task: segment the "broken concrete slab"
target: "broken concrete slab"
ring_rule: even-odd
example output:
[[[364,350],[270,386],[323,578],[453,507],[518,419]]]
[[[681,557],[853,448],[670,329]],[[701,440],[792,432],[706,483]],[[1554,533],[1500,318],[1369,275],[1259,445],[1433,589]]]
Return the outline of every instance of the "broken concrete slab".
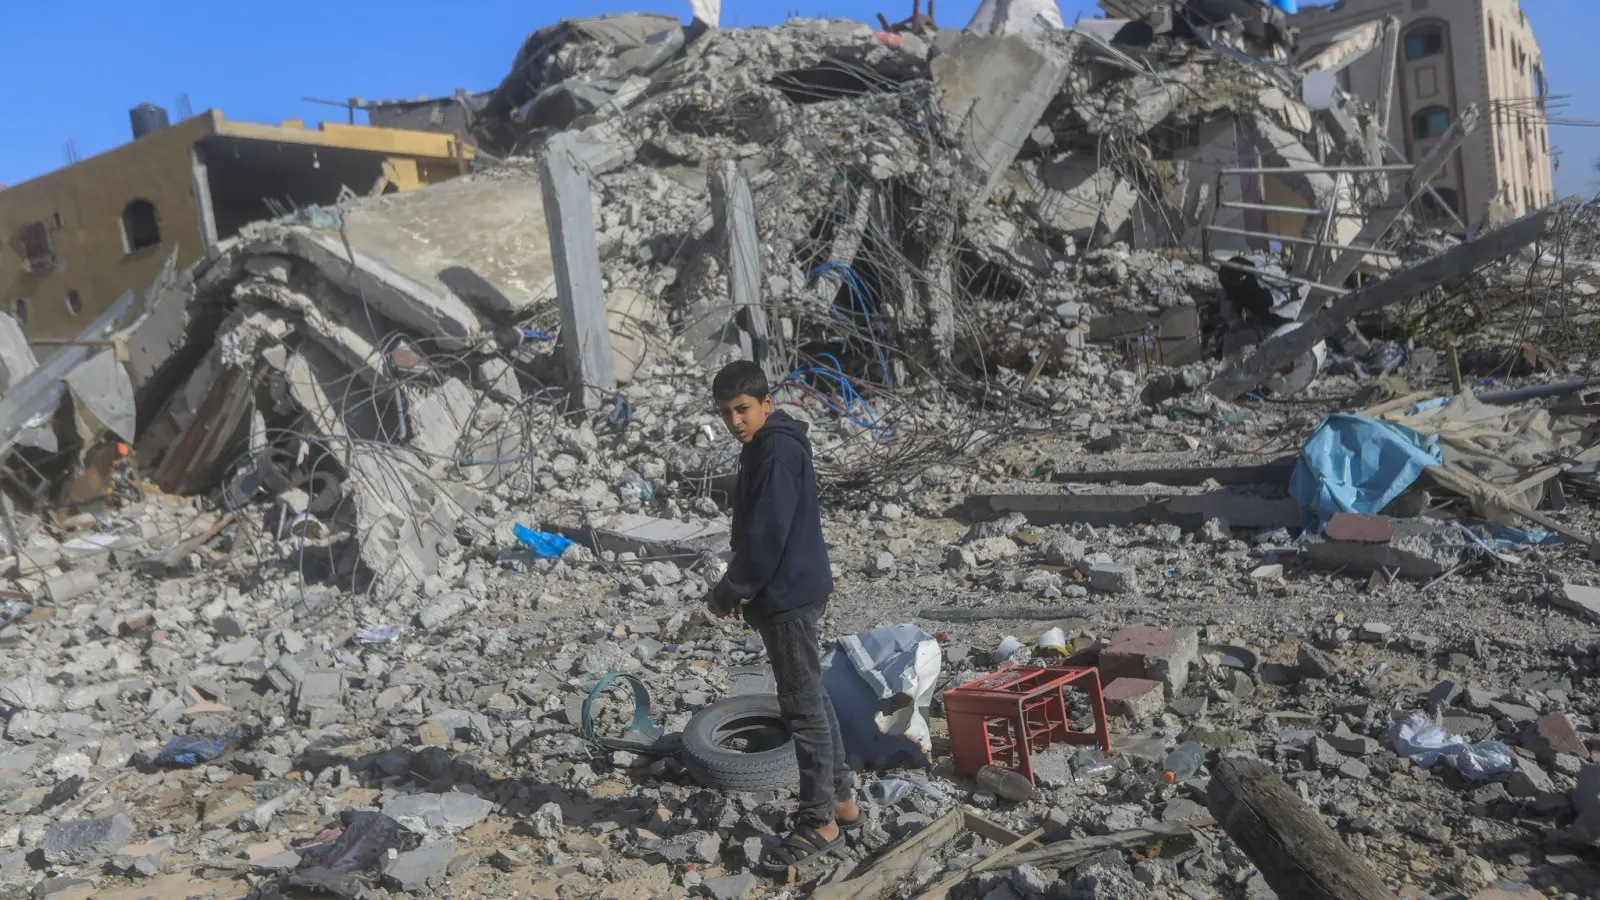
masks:
[[[971,494],[966,499],[966,515],[981,521],[1003,513],[1018,512],[1025,514],[1030,524],[1045,525],[1082,523],[1096,526],[1105,525],[1125,526],[1140,523],[1165,523],[1198,530],[1207,520],[1221,519],[1238,528],[1271,529],[1300,527],[1299,504],[1276,489],[1238,487],[1211,491],[1197,491],[1178,488],[1131,487],[1124,490],[1106,490],[1069,494]]]
[[[1312,350],[1315,345],[1354,320],[1356,316],[1381,309],[1495,261],[1531,243],[1542,233],[1551,212],[1542,210],[1496,230],[1487,232],[1345,295],[1304,322],[1301,327],[1276,335],[1263,342],[1252,355],[1223,371],[1207,385],[1207,391],[1222,399],[1231,400],[1254,388],[1272,374]]]
[[[1422,580],[1435,578],[1454,567],[1470,544],[1470,539],[1459,530],[1441,522],[1423,519],[1389,519],[1390,539],[1382,544],[1367,540],[1331,540],[1325,535],[1307,535],[1301,545],[1313,563],[1330,568],[1347,568],[1356,574],[1369,575],[1375,572],[1398,573],[1400,577]],[[1371,537],[1381,533],[1381,529],[1370,529],[1356,535],[1360,537]],[[1355,528],[1341,528],[1341,533],[1355,533]]]
[[[729,528],[725,523],[675,520],[634,513],[622,513],[582,526],[557,526],[554,530],[576,541],[583,542],[597,552],[633,553],[640,557],[676,557],[684,559],[703,553],[716,554],[729,549]]]
[[[1557,606],[1593,620],[1600,621],[1600,588],[1571,584],[1563,584],[1547,592],[1553,603]]]
[[[454,791],[440,794],[428,793],[397,796],[383,804],[383,812],[404,824],[408,821],[423,824],[428,831],[439,830],[454,832],[468,828],[486,819],[495,808],[495,802],[473,795]]]
[[[934,83],[940,94],[940,106],[953,132],[960,134],[969,172],[980,186],[972,199],[978,203],[988,199],[1065,80],[1070,68],[1070,57],[1051,44],[1020,35],[995,37],[963,35],[945,52],[929,63]]]
[[[425,843],[417,849],[401,853],[384,869],[384,879],[400,890],[410,893],[420,893],[430,887],[439,885],[443,880],[449,865],[457,854],[457,844],[454,839],[446,838]]]
[[[113,855],[133,836],[134,826],[128,816],[119,813],[108,817],[56,823],[47,830],[44,838],[43,853],[45,860],[53,865],[75,865],[90,862]]]

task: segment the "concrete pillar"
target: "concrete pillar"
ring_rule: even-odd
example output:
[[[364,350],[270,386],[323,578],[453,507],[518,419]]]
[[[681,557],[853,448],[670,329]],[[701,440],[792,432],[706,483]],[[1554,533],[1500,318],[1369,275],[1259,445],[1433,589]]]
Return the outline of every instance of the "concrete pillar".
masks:
[[[191,164],[192,191],[196,205],[197,219],[203,249],[208,257],[214,254],[219,238],[209,180],[209,174],[202,150],[198,145],[192,145],[190,150]]]
[[[732,160],[723,160],[714,167],[708,182],[718,243],[724,259],[729,281],[729,293],[740,331],[741,352],[744,358],[760,365],[770,385],[775,385],[781,375],[761,295],[760,247],[753,198],[747,182]]]
[[[616,391],[608,322],[588,179],[568,135],[559,134],[550,139],[540,159],[540,173],[544,211],[550,240],[562,326],[560,338],[567,369],[571,404],[580,409],[596,409]]]

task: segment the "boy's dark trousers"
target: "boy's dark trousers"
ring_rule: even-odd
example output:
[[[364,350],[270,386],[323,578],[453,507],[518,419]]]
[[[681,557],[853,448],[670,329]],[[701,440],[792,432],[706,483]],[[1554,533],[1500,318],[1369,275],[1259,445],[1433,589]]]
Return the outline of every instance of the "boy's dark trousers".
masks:
[[[793,736],[800,778],[797,813],[792,827],[820,827],[834,822],[834,804],[850,799],[852,776],[847,763],[838,720],[821,678],[820,622],[826,607],[820,607],[812,614],[786,622],[758,628],[774,670],[780,711]]]

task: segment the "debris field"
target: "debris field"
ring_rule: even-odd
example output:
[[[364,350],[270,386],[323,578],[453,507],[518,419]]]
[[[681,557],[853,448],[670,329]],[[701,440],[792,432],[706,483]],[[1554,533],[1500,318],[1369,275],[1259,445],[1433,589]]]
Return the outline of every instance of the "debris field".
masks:
[[[1600,897],[1599,433],[1600,206],[1574,201],[1466,231],[1417,219],[1434,172],[1480,119],[1464,114],[1425,160],[1405,161],[1374,126],[1377,98],[1311,95],[1307,78],[1396,40],[1395,23],[1371,22],[1330,47],[1303,50],[1273,4],[1190,0],[1064,25],[1053,3],[985,4],[967,29],[941,28],[920,7],[903,23],[793,19],[773,28],[720,28],[704,3],[690,25],[653,13],[566,20],[533,32],[472,120],[474,170],[449,182],[256,222],[201,263],[127,296],[72,345],[37,359],[14,320],[0,314],[5,583],[0,593],[0,900],[284,897],[937,898]],[[767,731],[706,755],[694,721],[761,709],[770,690],[761,639],[701,605],[725,561],[737,451],[709,401],[711,374],[738,357],[763,365],[777,405],[810,425],[836,582],[826,625],[841,685],[898,684],[851,695],[865,824],[827,864],[780,883],[756,875],[757,858],[784,833],[794,774]],[[963,707],[963,685],[1033,669],[1074,672],[1060,719],[1020,757]],[[1009,800],[975,778],[972,746],[1032,778],[1030,796]],[[740,785],[715,766],[739,752],[771,761]],[[1162,778],[1191,745],[1198,769]]]

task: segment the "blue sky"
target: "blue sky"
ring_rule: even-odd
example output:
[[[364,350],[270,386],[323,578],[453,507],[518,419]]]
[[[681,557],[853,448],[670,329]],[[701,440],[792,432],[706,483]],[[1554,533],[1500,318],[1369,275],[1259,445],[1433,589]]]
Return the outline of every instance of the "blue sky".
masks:
[[[303,102],[301,98],[387,98],[449,94],[454,88],[485,89],[499,83],[525,34],[564,15],[587,15],[643,9],[687,14],[688,0],[595,0],[579,5],[541,0],[478,0],[455,6],[415,0],[316,2],[309,0],[229,3],[212,0],[161,0],[148,4],[87,0],[61,3],[10,3],[0,35],[0,71],[12,88],[6,95],[7,140],[0,144],[0,184],[15,184],[63,165],[69,139],[85,158],[128,140],[127,109],[145,100],[173,109],[179,96],[186,94],[193,109],[221,108],[230,118],[272,122],[290,118],[343,120],[343,110]],[[1600,121],[1600,91],[1587,89],[1600,75],[1594,43],[1593,0],[1522,0],[1542,45],[1553,93],[1575,95],[1553,116]],[[790,12],[871,20],[880,10],[893,21],[910,14],[909,0],[802,0],[724,0],[723,21],[728,26],[776,24]],[[1594,193],[1600,182],[1592,164],[1600,155],[1600,128],[1554,127],[1553,146],[1565,157],[1557,176],[1558,193]],[[939,20],[948,26],[965,24],[979,0],[943,0],[935,5]],[[1064,18],[1097,15],[1094,3],[1064,0]]]

